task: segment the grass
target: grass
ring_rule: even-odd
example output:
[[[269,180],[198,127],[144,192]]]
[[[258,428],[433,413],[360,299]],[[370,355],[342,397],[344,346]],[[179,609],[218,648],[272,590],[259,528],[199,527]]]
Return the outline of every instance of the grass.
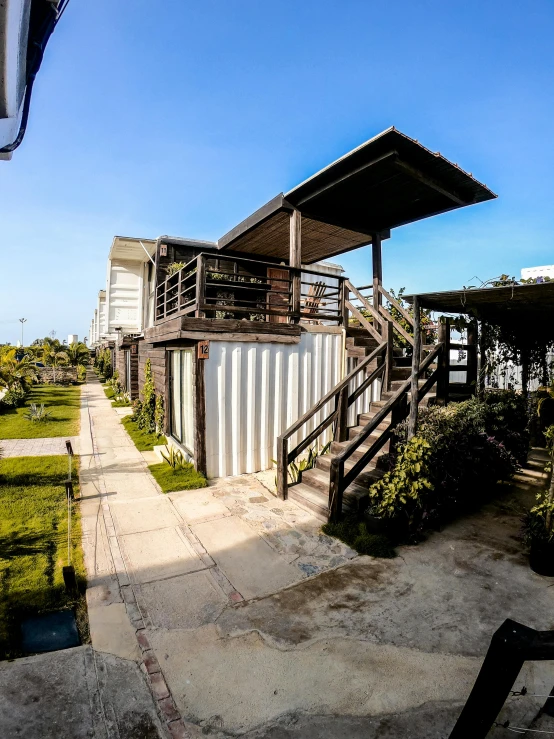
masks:
[[[367,531],[366,524],[355,517],[350,516],[338,523],[327,523],[322,526],[323,533],[339,539],[345,543],[360,554],[370,555],[375,557],[384,558],[392,558],[397,555],[388,538],[381,534],[372,534]]]
[[[25,401],[25,405],[16,409],[5,410],[0,415],[0,439],[19,439],[42,438],[64,436],[76,436],[79,432],[80,400],[81,386],[57,386],[44,384],[33,386]],[[31,403],[44,404],[46,408],[51,414],[49,420],[42,422],[34,422],[27,420],[25,416]]]
[[[19,622],[26,616],[67,608],[74,608],[82,641],[88,640],[88,630],[85,597],[86,578],[81,543],[81,525],[78,505],[73,504],[72,521],[72,558],[79,584],[79,594],[70,594],[65,590],[61,567],[67,564],[67,506],[64,482],[67,477],[67,458],[63,456],[14,457],[0,460],[0,660],[21,656]],[[78,492],[78,461],[74,459],[73,466],[74,491]]]
[[[149,468],[152,474],[162,489],[164,493],[202,488],[207,486],[206,478],[200,473],[195,470],[193,464],[187,463],[181,468],[174,469],[168,464],[164,462],[158,464],[150,465]]]
[[[113,389],[113,388],[104,385],[103,388],[105,394],[108,399],[112,399],[115,397],[115,393]]]
[[[122,422],[132,440],[139,451],[151,451],[155,445],[163,445],[167,443],[167,440],[165,436],[158,436],[154,433],[148,433],[138,428],[137,424],[133,421],[131,416],[126,416],[122,418]]]

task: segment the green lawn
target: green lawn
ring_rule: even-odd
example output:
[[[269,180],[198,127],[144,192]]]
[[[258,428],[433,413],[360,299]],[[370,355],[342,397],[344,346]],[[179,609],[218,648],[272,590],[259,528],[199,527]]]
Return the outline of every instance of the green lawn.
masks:
[[[126,416],[122,418],[122,422],[132,440],[139,451],[151,451],[154,446],[167,444],[167,440],[165,436],[158,436],[154,433],[147,433],[138,428],[137,424],[133,421],[131,416]]]
[[[17,409],[1,411],[0,416],[0,439],[16,439],[39,438],[66,436],[76,436],[79,432],[80,400],[81,386],[66,386],[38,385],[33,387],[25,401],[25,405]],[[44,422],[34,422],[27,420],[25,416],[31,403],[39,404],[43,403],[51,415],[50,419]]]
[[[164,493],[202,488],[207,486],[207,482],[204,476],[195,470],[193,464],[188,464],[182,469],[174,469],[168,464],[164,462],[158,464],[150,465],[149,468],[152,474],[162,489]]]
[[[64,482],[67,477],[67,456],[47,456],[43,457],[17,457],[0,460],[0,659],[21,656],[19,626],[22,617],[67,607],[75,608],[79,630],[83,641],[88,639],[85,596],[86,578],[81,545],[81,528],[78,504],[73,503],[72,520],[72,562],[77,572],[80,594],[69,594],[65,589],[61,568],[67,564],[67,506]],[[78,461],[74,458],[74,491],[78,493]]]
[[[103,389],[105,394],[108,399],[110,399],[114,398],[115,394],[113,388],[103,385]]]

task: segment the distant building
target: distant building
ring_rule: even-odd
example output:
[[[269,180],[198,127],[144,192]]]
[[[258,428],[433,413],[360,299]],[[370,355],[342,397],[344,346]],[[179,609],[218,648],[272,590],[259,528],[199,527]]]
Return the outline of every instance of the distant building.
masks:
[[[524,268],[521,269],[521,279],[526,279],[542,277],[548,277],[554,280],[554,265],[547,265],[549,266],[544,266]]]
[[[78,335],[76,334],[70,334],[68,335],[67,344],[70,345],[78,342]]]

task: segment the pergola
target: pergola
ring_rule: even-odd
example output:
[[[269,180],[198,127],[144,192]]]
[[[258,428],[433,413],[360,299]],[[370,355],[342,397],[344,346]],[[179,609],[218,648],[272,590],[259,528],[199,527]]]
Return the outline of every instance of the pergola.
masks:
[[[260,259],[276,259],[295,267],[331,258],[341,253],[372,244],[373,285],[382,283],[381,242],[389,237],[392,229],[428,217],[496,198],[493,192],[455,164],[392,127],[340,158],[285,194],[281,193],[217,241],[217,248],[224,252],[238,252],[258,255]]]
[[[449,360],[450,349],[461,346],[450,342],[449,317],[439,324],[439,342],[444,342],[444,349],[441,356],[442,377],[438,380],[437,396],[446,403],[448,399],[448,372],[452,369],[467,369],[467,384],[481,391],[484,378],[477,378],[478,350],[483,357],[487,343],[487,327],[498,327],[510,334],[520,347],[523,391],[527,393],[529,377],[529,360],[528,347],[534,342],[545,347],[554,340],[554,330],[550,327],[554,313],[554,281],[535,284],[510,284],[497,287],[477,288],[466,288],[454,291],[434,292],[405,296],[407,301],[413,305],[414,317],[419,316],[421,309],[428,309],[440,313],[466,315],[474,319],[468,331],[468,344],[462,347],[468,351],[467,366],[457,365],[450,367]],[[420,325],[419,320],[414,320],[414,368],[418,368],[421,360],[416,345],[421,346]]]

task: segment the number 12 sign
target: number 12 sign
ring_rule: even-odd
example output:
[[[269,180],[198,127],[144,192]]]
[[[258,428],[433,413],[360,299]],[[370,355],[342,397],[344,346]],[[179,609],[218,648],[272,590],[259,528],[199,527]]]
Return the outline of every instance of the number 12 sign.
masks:
[[[203,341],[199,341],[198,344],[197,357],[200,359],[209,359],[209,343],[208,339]]]

